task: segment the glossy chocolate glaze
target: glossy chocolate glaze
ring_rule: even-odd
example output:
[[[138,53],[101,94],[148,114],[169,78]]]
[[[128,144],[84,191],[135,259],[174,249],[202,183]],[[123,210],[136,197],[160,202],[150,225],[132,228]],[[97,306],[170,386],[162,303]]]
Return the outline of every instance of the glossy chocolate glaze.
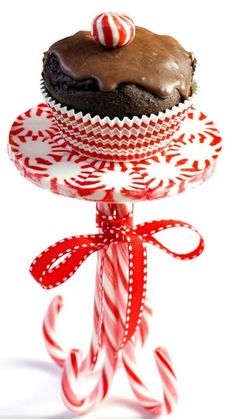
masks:
[[[45,55],[44,60],[44,66],[49,58],[53,53],[57,58],[61,68],[64,73],[74,79],[80,81],[88,79],[93,79],[97,80],[100,90],[106,92],[114,92],[121,83],[131,83],[142,87],[163,99],[169,97],[176,88],[184,100],[191,95],[191,91],[193,70],[193,62],[191,53],[187,52],[175,39],[169,36],[159,35],[140,27],[136,27],[136,35],[134,40],[127,46],[112,49],[100,46],[94,41],[89,31],[81,31],[71,36],[61,40],[52,45],[49,50]]]

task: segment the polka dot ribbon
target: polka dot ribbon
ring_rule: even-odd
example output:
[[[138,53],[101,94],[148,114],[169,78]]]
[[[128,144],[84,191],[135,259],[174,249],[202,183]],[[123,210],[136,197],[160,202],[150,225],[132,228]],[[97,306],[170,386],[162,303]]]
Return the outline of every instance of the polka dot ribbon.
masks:
[[[125,323],[123,336],[118,351],[124,347],[132,337],[136,331],[141,321],[145,302],[147,271],[147,258],[146,243],[152,244],[173,257],[182,260],[189,260],[198,257],[202,252],[204,248],[204,242],[202,237],[194,227],[187,223],[174,220],[164,220],[145,222],[132,227],[132,212],[123,218],[119,218],[115,215],[111,216],[107,216],[99,211],[97,213],[97,226],[102,232],[101,234],[73,236],[69,237],[57,242],[42,252],[33,262],[30,267],[30,271],[35,280],[45,289],[50,289],[60,285],[73,276],[80,266],[90,254],[103,249],[103,253],[102,262],[100,267],[101,289],[103,290],[102,279],[106,253],[107,249],[112,243],[117,244],[121,242],[127,243],[128,255],[128,269],[129,273],[127,295],[126,319]],[[199,242],[195,249],[187,253],[177,253],[172,251],[153,236],[162,230],[180,227],[193,230],[199,236]],[[103,305],[102,304],[98,329],[99,341],[102,330]],[[100,296],[103,297],[103,291]]]

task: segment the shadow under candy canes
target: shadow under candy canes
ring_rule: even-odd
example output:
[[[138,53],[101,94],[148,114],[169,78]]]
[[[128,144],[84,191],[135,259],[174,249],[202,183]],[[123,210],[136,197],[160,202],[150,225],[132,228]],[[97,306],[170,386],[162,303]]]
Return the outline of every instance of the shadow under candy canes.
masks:
[[[6,393],[2,395],[0,403],[0,417],[9,418],[26,419],[39,419],[59,418],[57,419],[83,417],[65,409],[62,401],[58,394],[58,388],[61,384],[61,375],[62,371],[60,367],[48,361],[38,359],[14,358],[0,359],[0,367],[1,375],[4,384],[6,373],[9,379],[11,395],[6,387]],[[96,412],[86,415],[86,417],[109,419],[119,419],[123,417],[126,419],[148,419],[153,417],[144,411],[139,405],[137,401],[122,397],[113,396],[111,395],[97,408]],[[119,415],[115,416],[110,412],[118,410],[122,409]],[[19,382],[21,382],[21,387],[26,389],[23,393],[19,389]],[[125,409],[134,411],[132,413],[125,413]],[[99,372],[94,372],[94,378],[98,376]],[[43,406],[44,414],[41,410],[41,406]],[[104,408],[108,414],[104,414]],[[53,413],[48,414],[47,410]],[[37,373],[39,378],[35,378]]]

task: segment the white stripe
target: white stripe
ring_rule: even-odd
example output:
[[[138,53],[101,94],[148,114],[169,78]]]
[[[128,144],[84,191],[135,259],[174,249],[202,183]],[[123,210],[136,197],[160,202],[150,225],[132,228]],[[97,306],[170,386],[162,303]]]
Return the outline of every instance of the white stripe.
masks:
[[[122,281],[118,279],[119,300],[119,311],[120,317],[124,326],[125,322],[126,314],[127,302],[127,293],[126,289],[125,289]]]
[[[152,397],[150,397],[150,393],[148,389],[143,385],[139,384],[135,381],[134,381],[132,377],[128,374],[128,378],[133,391],[135,393],[136,391],[140,393],[145,400],[142,400],[141,402],[143,406],[149,406],[154,400],[156,403],[160,403],[157,400]],[[134,364],[129,362],[129,359],[124,356],[125,360],[126,363],[133,372],[138,376],[138,375],[135,370]]]
[[[118,30],[115,22],[112,15],[108,15],[108,20],[109,24],[112,34],[112,41],[113,47],[116,47],[119,42],[119,32]]]
[[[123,312],[120,313],[121,320],[122,318],[123,324],[125,321],[126,314],[127,300],[128,302],[127,296],[127,292],[123,285],[122,281],[120,279],[118,284],[119,290],[119,310]]]
[[[108,383],[108,387],[113,377],[114,373],[114,369],[115,369],[112,364],[109,358],[110,358],[110,356],[115,356],[112,354],[109,356],[109,353],[106,358],[105,356],[104,363],[104,371],[105,371]]]
[[[50,344],[51,343],[45,342],[46,343],[46,347],[50,355],[55,358],[59,360],[60,360],[64,361],[66,357],[65,358],[65,353],[62,351],[61,351]]]
[[[160,374],[163,369],[163,371],[167,376],[170,380],[171,382],[176,383],[176,379],[175,378],[168,368],[162,361],[155,352],[155,356],[158,368],[160,370]],[[165,359],[165,361],[172,369],[172,364],[161,352],[161,356]]]
[[[103,13],[98,19],[96,22],[96,24],[98,35],[99,41],[102,45],[106,45],[106,44],[103,31],[103,26],[102,22],[104,15]]]
[[[116,349],[118,345],[117,342],[116,330],[111,330],[108,323],[105,321],[104,320],[104,325],[105,333],[107,336],[110,342],[114,349]],[[110,311],[111,314],[111,312],[107,307],[106,309]]]
[[[119,216],[120,217],[124,217],[133,211],[133,205],[132,203],[130,204],[120,204],[117,209],[117,213]]]
[[[77,380],[75,376],[75,375],[71,362],[70,353],[69,353],[64,367],[67,378],[71,390],[76,396],[77,388]]]
[[[166,367],[163,364],[158,367],[160,373],[163,386],[163,390],[165,395],[166,395],[167,400],[168,400],[171,407],[173,409],[176,404],[175,397],[172,390],[173,388],[175,391],[177,396],[177,384],[175,379],[173,376]],[[166,382],[164,377],[163,376],[162,370],[164,371],[170,381],[170,384]]]
[[[111,279],[113,275],[113,273],[109,271],[107,266],[104,266],[104,289],[105,293],[109,296],[110,301],[116,306],[116,297],[113,286],[112,285]]]
[[[169,391],[169,383],[166,382],[165,377],[163,377],[163,371],[169,380],[171,384],[171,388],[172,387],[176,390],[176,394],[177,392],[176,386],[177,386],[176,380],[170,372],[164,365],[158,367],[162,380],[164,389],[168,389]]]
[[[56,333],[55,328],[50,325],[48,317],[45,317],[44,321],[44,325],[46,330],[48,334],[52,339],[53,340],[57,343],[58,343],[56,337]]]
[[[173,410],[176,405],[176,403],[171,392],[170,391],[168,387],[167,386],[164,390],[165,395],[168,401],[170,406],[171,406],[171,410]],[[165,404],[165,408],[166,410],[166,406]]]

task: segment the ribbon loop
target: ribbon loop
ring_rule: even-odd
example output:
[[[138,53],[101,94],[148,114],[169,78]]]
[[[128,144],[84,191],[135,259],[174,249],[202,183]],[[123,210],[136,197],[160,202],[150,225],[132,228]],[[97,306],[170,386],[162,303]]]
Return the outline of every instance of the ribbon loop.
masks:
[[[88,236],[73,236],[57,242],[41,253],[33,262],[30,267],[30,271],[35,280],[40,283],[41,286],[46,289],[50,289],[60,285],[67,280],[74,274],[89,255],[105,246],[106,242],[104,239],[103,235],[92,235]]]
[[[142,224],[138,224],[135,229],[136,233],[142,236],[144,241],[154,245],[164,251],[171,256],[178,259],[183,260],[190,260],[197,257],[201,254],[204,249],[204,241],[202,237],[198,231],[191,225],[187,223],[181,221],[171,220],[161,220],[148,222]],[[193,231],[198,235],[199,241],[197,245],[194,249],[189,252],[185,253],[180,253],[172,251],[153,236],[154,235],[161,231],[164,231],[168,229],[176,228],[178,227],[185,228],[189,229]]]

